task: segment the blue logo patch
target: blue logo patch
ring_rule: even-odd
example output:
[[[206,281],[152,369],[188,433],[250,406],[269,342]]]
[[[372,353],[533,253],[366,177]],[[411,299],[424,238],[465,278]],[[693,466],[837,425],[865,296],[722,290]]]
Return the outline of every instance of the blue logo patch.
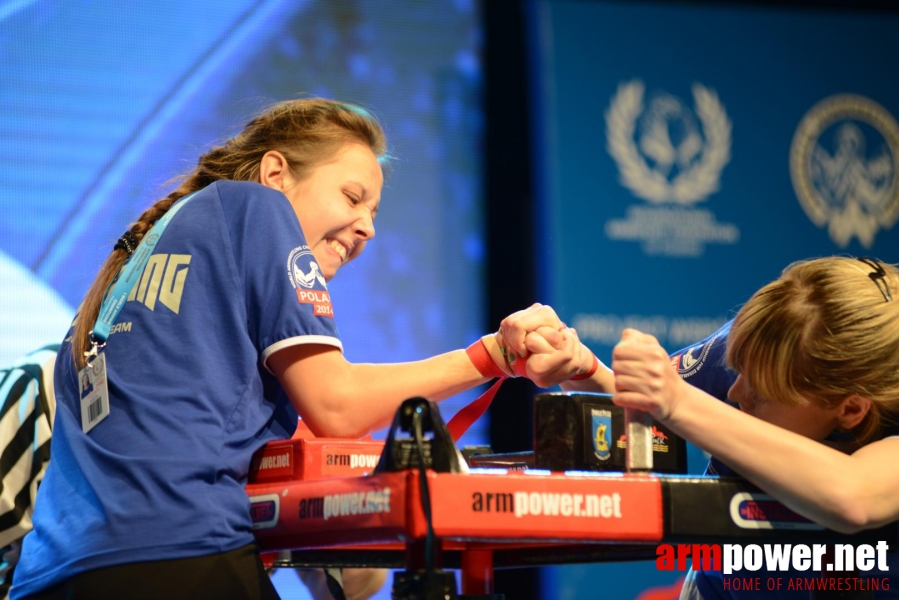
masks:
[[[678,361],[676,365],[678,373],[684,380],[696,374],[708,360],[710,353],[716,346],[716,342],[723,343],[719,340],[726,332],[719,329],[712,337],[700,344],[692,347],[682,354],[675,357]]]
[[[612,422],[610,410],[591,410],[592,418],[593,446],[596,457],[600,460],[606,460],[610,457],[610,453],[612,432]]]
[[[296,248],[292,250],[288,258],[287,264],[288,276],[294,288],[298,289],[302,288],[311,289],[315,288],[317,282],[319,285],[319,289],[327,290],[327,285],[319,266],[315,259],[310,249],[305,245]]]
[[[767,495],[759,493],[739,492],[732,497],[730,504],[730,511],[733,522],[742,529],[791,530],[824,530],[823,526],[810,521]]]

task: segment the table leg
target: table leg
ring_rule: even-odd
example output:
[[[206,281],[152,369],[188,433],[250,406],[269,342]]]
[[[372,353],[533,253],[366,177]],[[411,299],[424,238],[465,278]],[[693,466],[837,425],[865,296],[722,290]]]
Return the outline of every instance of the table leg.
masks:
[[[461,551],[462,594],[493,594],[494,589],[493,574],[493,550],[480,550],[467,549]]]

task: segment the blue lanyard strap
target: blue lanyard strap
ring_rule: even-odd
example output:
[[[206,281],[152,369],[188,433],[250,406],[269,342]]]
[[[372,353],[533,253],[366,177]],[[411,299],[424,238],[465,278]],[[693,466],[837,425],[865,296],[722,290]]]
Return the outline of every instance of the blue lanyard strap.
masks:
[[[90,335],[92,343],[97,346],[104,345],[109,336],[111,328],[123,307],[134,286],[140,278],[151,255],[168,224],[181,208],[194,196],[195,192],[178,201],[160,218],[143,238],[134,253],[120,269],[110,291],[105,297]]]

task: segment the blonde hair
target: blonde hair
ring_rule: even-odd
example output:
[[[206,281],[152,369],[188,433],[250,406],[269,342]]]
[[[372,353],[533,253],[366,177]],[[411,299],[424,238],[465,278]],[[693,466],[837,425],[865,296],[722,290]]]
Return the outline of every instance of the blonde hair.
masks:
[[[884,272],[883,289],[892,293],[893,300],[887,301],[887,295],[870,276],[876,269],[856,258],[830,257],[794,263],[785,269],[781,277],[760,289],[742,308],[734,320],[728,337],[727,360],[762,398],[789,405],[817,402],[832,407],[851,394],[871,399],[870,412],[854,432],[860,445],[872,441],[888,421],[893,421],[899,413],[899,300],[899,271],[892,265],[879,263]]]
[[[305,178],[318,166],[334,157],[348,142],[365,144],[382,164],[389,160],[383,129],[373,115],[358,106],[326,99],[310,98],[278,103],[250,121],[238,135],[202,155],[193,171],[181,177],[178,188],[149,207],[128,229],[139,241],[176,201],[219,180],[259,181],[259,168],[262,155],[271,150],[281,151],[298,180]],[[73,332],[72,350],[76,368],[84,366],[83,352],[90,348],[89,336],[99,311],[105,291],[128,256],[124,249],[115,248],[104,263],[81,304]]]

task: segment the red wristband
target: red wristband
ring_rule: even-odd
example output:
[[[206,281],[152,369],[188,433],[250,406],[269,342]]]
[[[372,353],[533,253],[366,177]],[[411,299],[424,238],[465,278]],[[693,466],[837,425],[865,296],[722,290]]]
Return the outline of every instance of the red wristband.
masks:
[[[523,358],[518,358],[510,365],[515,375],[519,377],[527,377],[526,365],[528,357]]]
[[[593,363],[591,367],[587,372],[570,378],[572,381],[588,379],[593,376],[598,369],[599,365],[599,361],[595,354],[593,356]]]
[[[466,353],[475,367],[482,376],[490,378],[507,377],[500,367],[494,362],[482,340],[478,339],[466,349]]]

